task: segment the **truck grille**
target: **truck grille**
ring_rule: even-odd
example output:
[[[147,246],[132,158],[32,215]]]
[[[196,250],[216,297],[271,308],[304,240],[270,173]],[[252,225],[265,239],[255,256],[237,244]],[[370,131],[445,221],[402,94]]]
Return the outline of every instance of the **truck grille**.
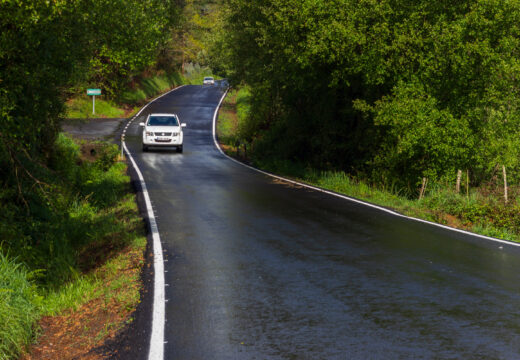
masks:
[[[171,136],[172,133],[170,132],[155,132],[155,134],[154,132],[155,136]]]

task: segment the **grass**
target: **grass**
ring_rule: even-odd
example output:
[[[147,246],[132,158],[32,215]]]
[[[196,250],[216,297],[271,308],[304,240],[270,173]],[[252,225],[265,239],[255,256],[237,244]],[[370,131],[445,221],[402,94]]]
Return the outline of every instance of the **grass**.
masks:
[[[250,94],[247,88],[241,88],[237,90],[235,88],[229,92],[224,101],[219,112],[217,131],[217,135],[220,142],[224,144],[230,149],[236,150],[235,142],[240,139],[241,133],[241,124],[245,123],[249,109],[249,104],[248,102]]]
[[[0,253],[0,358],[3,359],[15,358],[21,351],[24,344],[28,344],[32,339],[32,327],[39,315],[39,303],[40,299],[35,287],[30,280],[30,275],[22,265]]]
[[[91,113],[93,109],[92,102],[92,97],[86,95],[69,100],[66,104],[66,112],[65,117],[73,119],[103,118],[117,118],[124,117],[126,111],[118,106],[114,101],[106,100],[101,96],[96,96],[95,105],[96,114]]]
[[[161,73],[147,78],[143,78],[136,82],[132,88],[125,91],[115,100],[105,99],[102,95],[96,97],[95,103],[96,113],[92,115],[92,97],[85,94],[79,95],[66,102],[66,118],[75,119],[101,118],[113,118],[130,117],[138,111],[140,105],[145,103],[152,98],[173,88],[185,84],[202,84],[203,77],[212,75],[210,70],[196,65],[187,65],[184,74],[176,73]]]
[[[111,336],[129,320],[130,312],[139,304],[140,271],[143,264],[146,241],[144,224],[139,214],[129,178],[126,174],[126,164],[117,161],[119,153],[116,145],[82,142],[78,144],[61,133],[56,142],[56,157],[59,161],[50,163],[53,176],[59,179],[45,194],[43,198],[48,204],[38,205],[38,201],[33,202],[34,212],[21,218],[22,226],[12,228],[27,230],[27,234],[20,233],[18,239],[3,239],[0,249],[0,359],[14,359],[19,357],[38,336],[37,320],[45,317],[47,322],[55,324],[56,334],[60,334],[60,320],[68,319],[68,334],[57,335],[60,339],[70,335],[72,345],[75,338],[83,333],[73,326],[85,324],[87,316],[93,322],[85,335],[85,346],[93,344],[89,339],[99,335],[104,323],[114,322],[109,332]],[[96,156],[84,158],[84,148],[96,148]],[[4,211],[13,211],[10,207],[5,206]],[[51,177],[45,180],[51,184]]]
[[[236,90],[231,90],[227,96],[225,103],[224,101],[220,110],[219,109],[219,114],[217,131],[217,135],[220,141],[228,145],[234,144],[234,139],[237,135],[238,131],[238,119],[235,108],[236,104]]]
[[[78,275],[71,281],[58,288],[45,291],[41,306],[41,314],[46,316],[59,314],[65,310],[71,309],[76,310],[82,305],[94,299],[101,297],[108,302],[115,297],[125,307],[134,308],[139,299],[139,292],[126,287],[127,284],[137,285],[139,279],[134,272],[131,277],[125,276],[123,270],[135,267],[133,261],[137,261],[138,266],[142,266],[142,259],[135,260],[135,254],[126,257],[128,251],[144,251],[146,243],[142,221],[139,215],[133,194],[127,194],[124,198],[119,200],[116,204],[96,216],[104,220],[111,217],[111,220],[96,238],[102,238],[101,243],[93,242],[80,251],[82,256],[89,257],[95,262],[83,261],[80,265],[87,271]],[[100,256],[99,251],[106,251],[110,253],[106,260]],[[110,249],[114,244],[118,250]],[[111,238],[103,240],[103,236]]]
[[[343,172],[318,171],[306,169],[301,166],[296,172],[294,168],[299,166],[293,163],[289,166],[283,167],[266,162],[255,164],[266,170],[309,184],[385,207],[408,216],[422,219],[466,230],[483,235],[516,242],[520,242],[519,226],[520,220],[518,215],[520,207],[516,202],[506,206],[497,201],[495,197],[486,197],[481,195],[478,189],[472,189],[468,198],[464,195],[455,193],[453,189],[438,186],[427,193],[423,200],[410,199],[382,189],[378,186],[354,178]]]
[[[160,74],[149,78],[145,78],[140,81],[134,89],[122,93],[118,101],[123,104],[143,104],[146,100],[151,98],[172,88],[186,83],[186,79],[178,73],[174,73],[170,74]]]
[[[395,188],[386,188],[379,184],[373,184],[340,171],[319,171],[293,161],[274,158],[267,159],[259,157],[249,148],[248,157],[244,158],[235,146],[235,142],[241,139],[241,130],[247,126],[249,106],[248,107],[249,94],[246,89],[230,91],[224,101],[218,117],[217,132],[219,141],[228,155],[238,157],[241,161],[252,162],[254,166],[276,174],[385,207],[405,215],[439,223],[484,235],[512,241],[520,242],[520,206],[513,196],[509,204],[504,205],[499,187],[495,188],[494,192],[483,188],[472,188],[466,196],[464,190],[460,195],[444,184],[430,184],[424,198],[420,200],[404,196]],[[511,188],[510,193],[520,194],[520,189]]]

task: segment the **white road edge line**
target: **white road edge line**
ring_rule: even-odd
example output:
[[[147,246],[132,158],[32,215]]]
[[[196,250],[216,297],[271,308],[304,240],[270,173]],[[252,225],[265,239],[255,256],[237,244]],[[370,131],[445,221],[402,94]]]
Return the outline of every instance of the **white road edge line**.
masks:
[[[127,147],[123,139],[122,146],[127,156],[130,160],[138,176],[145,202],[146,210],[149,219],[150,229],[152,233],[154,261],[154,293],[152,323],[152,331],[150,339],[150,347],[148,357],[149,360],[163,360],[164,355],[165,302],[165,292],[164,261],[160,235],[145,181],[143,176],[135,161]],[[183,87],[182,85],[163,94],[153,99],[149,102],[135,115],[129,120],[122,134],[126,135],[127,128],[141,113],[145,109],[152,103],[158,99],[170,93]]]
[[[324,189],[289,179],[264,171],[241,162],[227,155],[221,148],[216,137],[216,121],[219,109],[228,91],[226,90],[215,110],[213,118],[213,139],[215,145],[222,155],[223,155],[234,162],[255,171],[288,183],[297,185],[350,201],[356,203],[360,204],[403,218],[431,225],[452,231],[480,238],[513,246],[520,247],[520,243],[513,242],[496,238],[486,236],[459,229],[417,218],[407,216],[386,208],[363,201]]]

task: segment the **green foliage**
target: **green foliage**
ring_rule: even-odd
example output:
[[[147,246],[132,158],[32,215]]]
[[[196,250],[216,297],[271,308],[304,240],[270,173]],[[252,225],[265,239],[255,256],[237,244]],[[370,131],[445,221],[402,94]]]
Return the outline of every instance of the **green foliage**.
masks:
[[[52,1],[22,1],[8,0],[2,2],[2,15],[0,19],[0,26],[3,30],[0,39],[0,113],[0,153],[5,155],[0,158],[0,168],[6,169],[20,162],[23,155],[40,158],[49,154],[59,126],[58,119],[63,108],[59,90],[71,83],[82,68],[81,60],[89,54],[84,46],[85,38],[83,34],[84,18],[76,16],[82,11],[80,2]],[[1,171],[0,181],[4,180],[10,172]]]
[[[115,201],[122,191],[122,182],[113,166],[116,149],[102,146],[95,148],[101,152],[94,163],[78,158],[78,148],[70,140],[58,135],[64,99],[75,86],[80,87],[91,79],[96,79],[88,85],[105,85],[104,93],[110,95],[134,75],[153,65],[168,33],[167,29],[178,20],[177,2],[164,0],[128,1],[85,0],[75,1],[29,1],[7,0],[2,2],[0,46],[0,146],[0,231],[2,250],[14,254],[31,269],[46,269],[40,281],[59,283],[69,278],[75,270],[75,251],[95,235],[96,226],[91,215]],[[74,216],[75,211],[85,218]],[[77,232],[84,225],[86,231]]]
[[[143,104],[148,100],[177,86],[184,84],[202,84],[203,77],[211,75],[211,71],[207,68],[196,65],[186,65],[186,73],[182,75],[178,72],[166,73],[162,71],[158,72],[155,76],[147,77],[134,77],[132,86],[128,88],[117,96],[117,100],[104,100],[96,97],[96,114],[92,115],[92,100],[84,94],[69,100],[66,104],[66,111],[65,115],[67,118],[78,119],[97,117],[117,118],[125,115],[125,111],[132,107],[138,106]]]
[[[246,87],[242,87],[236,91],[236,110],[238,118],[241,124],[245,122],[249,116],[250,112],[250,90]]]
[[[19,206],[16,201],[20,196],[15,189],[7,188],[0,190],[0,299],[0,319],[4,325],[0,330],[0,358],[16,358],[21,348],[32,341],[34,321],[42,314],[52,314],[92,297],[99,283],[94,277],[80,275],[111,258],[114,251],[134,242],[142,230],[141,218],[134,212],[136,207],[125,164],[116,161],[120,151],[115,145],[100,143],[77,143],[60,133],[54,145],[55,149],[48,162],[48,167],[38,172],[39,181],[43,184],[23,193],[26,206]],[[83,157],[81,147],[95,150],[87,159]],[[6,254],[16,254],[15,261],[7,259]]]
[[[92,43],[94,50],[89,66],[90,70],[90,84],[94,84],[104,89],[110,97],[117,98],[120,92],[124,90],[129,78],[154,65],[160,50],[168,39],[168,29],[174,25],[177,20],[178,12],[174,2],[162,0],[109,0],[99,0],[91,2],[88,15],[91,20],[87,29],[90,33]]]
[[[50,167],[56,171],[65,179],[71,182],[76,180],[75,179],[76,174],[72,172],[77,168],[76,164],[80,155],[80,147],[70,138],[63,133],[59,133],[55,145],[55,149],[49,161]]]
[[[144,249],[147,240],[143,235],[142,219],[138,216],[137,207],[133,194],[128,193],[118,199],[118,202],[100,212],[93,213],[87,210],[85,205],[81,205],[71,212],[72,216],[80,218],[86,216],[97,225],[93,232],[91,242],[85,245],[77,255],[80,270],[87,273],[73,277],[69,281],[58,286],[41,288],[39,290],[43,295],[40,308],[40,313],[45,316],[58,314],[66,309],[75,309],[79,306],[88,302],[102,293],[106,296],[115,296],[109,292],[116,291],[111,283],[107,289],[107,283],[102,283],[103,279],[95,272],[90,271],[102,265],[104,272],[123,273],[120,268],[115,270],[114,267],[121,266],[117,252],[120,248],[129,246],[133,248]],[[87,231],[84,226],[77,231]],[[128,269],[130,265],[126,264],[122,269]]]
[[[476,144],[466,119],[455,119],[452,113],[445,109],[440,108],[437,100],[427,93],[420,84],[400,83],[394,90],[393,96],[385,97],[380,101],[376,102],[374,119],[375,125],[387,128],[386,133],[380,145],[380,152],[374,156],[373,164],[377,172],[384,177],[397,179],[401,180],[401,186],[412,184],[423,176],[432,179],[437,179],[447,174],[455,174],[459,168],[468,168],[472,156],[471,151]]]
[[[262,169],[340,193],[393,209],[406,215],[469,230],[479,234],[520,242],[520,206],[517,201],[520,187],[516,186],[510,189],[510,202],[504,205],[502,187],[497,183],[498,179],[478,188],[466,185],[463,180],[461,195],[454,192],[455,174],[440,181],[429,181],[425,197],[420,200],[410,198],[410,194],[414,194],[416,188],[408,189],[403,186],[403,180],[399,178],[399,169],[393,166],[412,156],[419,164],[424,157],[429,157],[430,161],[421,163],[425,166],[437,163],[438,168],[453,166],[457,155],[471,157],[467,152],[474,144],[463,138],[464,128],[448,129],[453,125],[453,119],[438,110],[434,101],[418,87],[404,86],[401,90],[408,96],[395,92],[401,106],[396,105],[392,97],[384,98],[377,106],[377,126],[388,126],[385,121],[391,122],[387,140],[391,138],[402,153],[392,153],[393,162],[373,164],[385,170],[374,176],[374,181],[367,180],[365,173],[354,176],[343,171],[323,171],[297,159],[290,159],[280,156],[273,151],[271,157],[264,154],[269,150],[261,147],[274,143],[279,150],[281,146],[267,137],[274,135],[272,130],[261,134],[261,138],[255,138],[248,152],[249,160]],[[233,146],[237,139],[242,143],[246,142],[246,137],[241,130],[251,125],[250,107],[251,93],[247,87],[240,90],[231,90],[223,103],[218,117],[217,132],[220,142],[229,146],[224,149],[234,156],[237,151]],[[447,131],[460,135],[459,143],[442,140]],[[374,112],[374,108],[361,101],[354,105],[366,112]],[[428,113],[428,119],[436,120],[435,127],[423,118],[417,118],[422,113]],[[404,175],[408,167],[414,164],[402,164]],[[420,166],[417,175],[435,176],[426,172],[420,173]],[[382,156],[374,161],[388,161],[387,157]],[[400,98],[406,98],[407,102],[401,102]],[[453,146],[443,146],[444,142]],[[406,131],[412,127],[415,131]],[[390,150],[393,144],[387,144]]]
[[[38,281],[43,284],[59,284],[67,280],[77,272],[77,251],[104,232],[106,227],[105,222],[111,223],[109,218],[101,216],[104,209],[114,205],[129,190],[127,177],[123,175],[125,165],[116,162],[119,151],[116,145],[93,144],[96,157],[95,161],[81,160],[79,156],[79,146],[61,134],[55,144],[56,150],[50,160],[47,172],[43,173],[40,181],[50,185],[27,192],[23,194],[26,207],[16,206],[17,193],[12,191],[2,191],[4,201],[1,206],[7,210],[0,215],[0,223],[11,225],[0,228],[2,232],[2,251],[15,254],[32,270],[42,270],[41,275]]]
[[[11,170],[0,172],[0,181],[13,181],[9,177],[15,173],[28,175],[21,164],[22,158],[45,161],[53,150],[52,146],[59,130],[60,116],[63,112],[63,97],[68,93],[67,89],[81,88],[82,95],[86,87],[100,86],[106,95],[115,97],[133,76],[154,65],[168,35],[168,29],[176,23],[179,16],[176,3],[168,0],[126,1],[87,0],[73,1],[29,1],[7,0],[2,2],[0,49],[0,129],[0,168]]]
[[[185,0],[183,6],[181,16],[182,20],[178,27],[174,28],[172,39],[176,49],[175,53],[170,57],[170,62],[176,62],[181,65],[184,71],[188,70],[184,67],[188,64],[199,64],[203,66],[207,66],[207,59],[208,55],[207,50],[209,43],[214,36],[214,30],[219,20],[219,16],[220,0]]]
[[[224,8],[220,13],[221,31],[215,31],[209,57],[211,65],[235,84],[246,83],[251,87],[251,109],[245,136],[255,142],[258,156],[266,158],[276,156],[309,164],[316,168],[335,169],[364,174],[370,180],[398,187],[412,196],[416,195],[418,183],[424,175],[434,181],[453,177],[457,169],[469,169],[474,183],[479,184],[491,178],[497,165],[505,164],[511,177],[518,178],[520,170],[520,113],[518,48],[520,44],[520,3],[515,1],[475,0],[464,3],[431,1],[351,1],[276,0],[264,1],[226,0]]]

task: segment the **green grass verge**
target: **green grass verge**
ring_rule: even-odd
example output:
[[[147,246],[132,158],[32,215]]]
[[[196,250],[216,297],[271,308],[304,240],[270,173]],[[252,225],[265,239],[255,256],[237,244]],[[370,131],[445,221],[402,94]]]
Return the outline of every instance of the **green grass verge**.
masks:
[[[139,216],[134,194],[127,194],[115,204],[96,216],[104,220],[111,218],[97,240],[85,247],[80,253],[84,256],[89,256],[93,261],[101,263],[82,263],[82,266],[94,270],[76,275],[73,280],[55,289],[42,289],[42,297],[40,311],[41,315],[56,315],[65,310],[71,309],[75,310],[80,306],[102,296],[108,303],[112,297],[118,297],[120,303],[122,302],[131,307],[135,307],[139,300],[139,291],[121,292],[122,285],[131,282],[135,282],[139,280],[133,273],[131,279],[121,274],[121,269],[127,269],[130,265],[130,259],[116,251],[109,249],[115,244],[118,249],[144,251],[146,242],[142,220]],[[100,251],[112,252],[107,259],[103,259],[103,254],[99,254]],[[105,238],[103,241],[103,236],[113,238],[109,244]]]
[[[137,112],[140,106],[150,99],[175,87],[186,84],[202,84],[202,81],[205,76],[211,76],[211,71],[207,68],[191,65],[186,67],[184,74],[177,73],[161,74],[139,80],[133,89],[129,89],[121,93],[117,100],[112,100],[106,99],[102,96],[97,96],[95,102],[95,107],[96,113],[92,114],[92,97],[82,94],[69,100],[66,104],[66,110],[65,117],[72,119],[105,118],[117,118],[130,116]]]
[[[40,200],[38,193],[25,195],[33,197],[33,206],[28,215],[23,208],[24,216],[9,216],[9,230],[0,245],[0,359],[16,359],[34,340],[37,335],[36,321],[41,317],[59,314],[65,310],[75,309],[94,299],[102,299],[105,304],[113,302],[126,309],[134,309],[139,301],[139,272],[146,243],[144,224],[138,212],[135,196],[126,173],[126,164],[118,161],[119,150],[116,145],[82,142],[78,144],[61,133],[56,142],[56,161],[50,163],[52,170],[45,182],[54,184],[45,191]],[[2,210],[9,214],[15,214],[16,208],[5,203]],[[90,154],[94,148],[97,156],[86,158],[82,154]],[[10,195],[0,192],[0,197]]]
[[[219,114],[217,130],[217,135],[220,142],[234,149],[236,140],[240,139],[243,130],[243,126],[246,122],[247,116],[249,112],[249,98],[250,94],[248,88],[241,88],[237,90],[235,89],[230,90],[222,104]]]
[[[479,234],[516,242],[520,242],[519,228],[520,220],[520,206],[514,202],[506,206],[493,197],[486,197],[480,194],[479,189],[472,190],[468,197],[461,194],[456,194],[454,190],[435,185],[422,200],[410,199],[355,178],[343,172],[319,171],[307,168],[293,162],[263,160],[265,161],[255,161],[255,165],[263,169],[289,178],[388,208],[408,216],[422,219],[470,231]]]
[[[121,94],[118,102],[122,104],[141,104],[145,102],[149,99],[172,88],[186,83],[186,79],[178,73],[174,73],[172,74],[162,74],[149,78],[142,79],[137,85],[135,89],[129,90]]]
[[[35,321],[39,318],[40,297],[36,288],[30,278],[30,274],[22,265],[0,253],[0,355],[0,359],[15,359],[20,353],[23,346],[30,343],[33,337],[32,329]]]
[[[440,184],[430,185],[424,199],[411,199],[401,194],[394,188],[386,188],[378,184],[372,184],[343,172],[337,171],[319,171],[293,161],[273,158],[267,159],[261,158],[254,153],[254,141],[248,150],[247,159],[242,158],[243,152],[238,152],[239,158],[267,171],[302,182],[392,209],[406,215],[470,231],[475,233],[516,242],[520,242],[520,205],[514,200],[505,206],[499,193],[491,193],[485,189],[472,189],[466,194],[458,194],[452,189]],[[217,128],[218,138],[228,155],[237,156],[237,150],[234,145],[237,140],[243,143],[242,134],[247,127],[249,106],[249,93],[246,88],[229,92],[219,113]],[[519,189],[509,191],[519,193]]]
[[[125,116],[125,110],[121,108],[114,102],[109,100],[105,100],[102,96],[97,96],[95,102],[95,115],[93,112],[92,97],[85,95],[86,96],[79,97],[69,100],[66,104],[66,110],[65,117],[73,119],[80,119],[97,118],[101,117],[106,118],[119,118]]]

